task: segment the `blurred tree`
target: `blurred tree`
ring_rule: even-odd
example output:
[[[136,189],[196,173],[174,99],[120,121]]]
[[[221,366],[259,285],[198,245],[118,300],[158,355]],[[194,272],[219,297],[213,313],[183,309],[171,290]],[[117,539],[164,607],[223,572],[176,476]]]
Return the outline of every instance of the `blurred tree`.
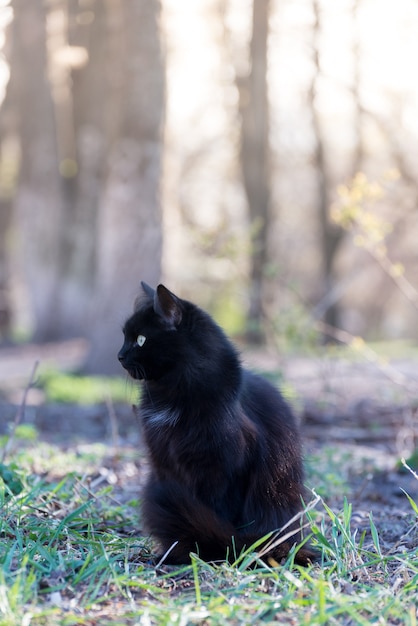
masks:
[[[9,278],[10,272],[7,251],[8,244],[7,240],[10,229],[11,217],[12,214],[10,198],[4,192],[2,181],[1,181],[5,165],[1,156],[0,159],[0,341],[6,341],[10,338],[11,332],[11,306],[9,294]]]
[[[161,143],[164,108],[164,66],[159,33],[160,0],[135,0],[129,3],[119,0],[65,0],[47,5],[41,0],[13,0],[14,19],[8,98],[14,100],[17,113],[16,130],[21,148],[19,181],[14,206],[24,259],[25,275],[34,322],[34,338],[39,341],[83,335],[90,340],[91,348],[86,367],[90,371],[110,372],[118,369],[116,354],[120,338],[120,325],[135,297],[134,286],[142,279],[155,284],[161,273],[162,234],[159,188],[161,169]]]
[[[68,0],[67,28],[68,32],[67,63],[55,63],[56,82],[65,90],[65,96],[56,100],[57,117],[59,128],[61,168],[64,184],[66,207],[65,240],[65,259],[61,295],[61,308],[65,323],[65,333],[71,335],[80,334],[80,329],[86,328],[86,319],[91,311],[91,295],[95,288],[96,266],[96,253],[98,242],[97,224],[103,183],[106,175],[106,153],[108,146],[106,135],[106,116],[108,108],[109,78],[107,71],[107,61],[110,52],[108,44],[108,18],[105,2],[94,0],[83,4],[76,0]],[[56,53],[59,60],[60,47]]]
[[[12,220],[12,198],[15,185],[15,176],[16,172],[15,161],[15,150],[13,150],[13,138],[9,133],[6,119],[13,115],[6,98],[3,108],[3,115],[0,121],[0,341],[5,342],[9,341],[12,333],[12,307],[10,293],[10,287],[11,265],[8,252],[10,247],[10,236]]]
[[[332,200],[332,196],[336,183],[331,173],[329,165],[330,161],[324,136],[323,120],[318,104],[318,97],[322,75],[320,54],[322,33],[321,14],[321,0],[313,0],[312,5],[313,14],[312,45],[313,69],[311,82],[308,92],[312,120],[314,143],[313,153],[318,192],[317,199],[318,221],[320,238],[322,298],[314,310],[314,314],[319,317],[332,329],[340,326],[340,308],[339,301],[344,291],[345,284],[339,280],[336,268],[336,258],[345,234],[342,228],[334,223],[330,218],[330,207]],[[359,0],[354,0],[350,11],[351,23],[353,35],[353,75],[351,92],[353,100],[353,149],[351,170],[347,174],[347,179],[352,178],[361,169],[363,160],[362,123],[362,109],[360,97],[360,49],[357,34],[357,14],[359,6]]]
[[[91,336],[91,350],[87,364],[87,370],[107,373],[115,369],[115,355],[122,336],[118,327],[122,315],[128,315],[127,307],[132,305],[132,287],[142,279],[154,285],[161,274],[162,235],[160,199],[159,195],[162,158],[161,136],[164,108],[164,66],[158,25],[160,6],[159,0],[140,0],[128,3],[123,0],[108,0],[107,5],[109,20],[109,55],[107,62],[109,81],[106,141],[108,145],[106,164],[106,178],[102,191],[97,224],[98,236],[95,300]]]
[[[320,248],[322,259],[321,271],[323,296],[315,311],[328,326],[337,327],[339,314],[338,310],[335,272],[334,263],[339,246],[342,239],[343,230],[330,221],[329,211],[331,195],[333,184],[328,168],[326,150],[323,134],[321,115],[317,105],[319,83],[321,78],[320,47],[321,31],[321,9],[319,0],[313,0],[312,6],[314,18],[313,22],[312,39],[313,70],[311,83],[309,89],[309,98],[312,120],[314,143],[313,155],[315,171],[317,180],[317,199],[318,221],[320,237]]]
[[[60,323],[55,304],[59,299],[60,279],[59,275],[63,212],[62,192],[54,119],[54,109],[47,69],[46,26],[45,3],[41,0],[13,0],[14,19],[12,25],[12,39],[10,65],[11,78],[9,88],[11,92],[8,97],[16,111],[16,129],[20,145],[20,165],[18,185],[14,205],[17,226],[19,231],[23,270],[29,295],[34,321],[34,336],[38,341],[58,336]]]
[[[265,268],[268,257],[268,235],[271,221],[270,210],[270,156],[269,133],[269,108],[267,78],[267,62],[270,4],[269,0],[253,0],[252,11],[252,33],[250,47],[250,67],[248,75],[244,77],[237,75],[237,83],[239,91],[239,102],[242,121],[241,128],[241,149],[240,153],[242,174],[249,210],[251,229],[250,282],[247,339],[255,344],[263,341],[263,289]]]

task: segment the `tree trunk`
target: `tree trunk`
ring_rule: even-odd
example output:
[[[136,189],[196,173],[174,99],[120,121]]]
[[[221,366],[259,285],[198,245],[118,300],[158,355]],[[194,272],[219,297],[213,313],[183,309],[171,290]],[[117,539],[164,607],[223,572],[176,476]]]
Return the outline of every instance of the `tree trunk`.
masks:
[[[97,229],[98,212],[105,172],[106,150],[106,103],[109,90],[107,68],[109,55],[107,14],[104,0],[92,0],[89,8],[95,19],[83,21],[83,7],[80,8],[78,0],[69,0],[68,23],[68,44],[86,52],[86,61],[67,69],[68,101],[62,104],[67,114],[62,116],[71,130],[70,135],[61,147],[63,157],[69,166],[65,177],[64,198],[66,211],[65,242],[65,260],[62,267],[61,312],[63,335],[72,336],[89,333],[87,321],[91,307],[91,295],[95,285],[96,255],[98,234]]]
[[[18,157],[15,137],[16,133],[16,118],[13,105],[13,86],[10,80],[7,87],[4,101],[2,105],[0,124],[0,342],[8,342],[12,334],[12,315],[13,315],[11,298],[12,278],[11,248],[10,244],[12,227],[13,207],[13,196],[15,192],[18,167]]]
[[[252,342],[259,343],[263,340],[263,293],[264,271],[267,258],[267,239],[270,226],[270,158],[269,135],[269,109],[267,79],[267,61],[270,0],[253,0],[252,37],[250,47],[250,73],[246,78],[238,80],[242,121],[241,132],[241,164],[244,186],[248,202],[252,237],[252,246],[250,264],[250,294],[247,339]]]
[[[321,302],[317,308],[317,311],[327,325],[334,327],[338,327],[339,311],[338,303],[333,296],[336,291],[336,282],[334,264],[336,255],[343,236],[342,229],[331,223],[329,218],[330,192],[331,183],[328,171],[320,115],[316,103],[318,84],[321,72],[319,52],[321,25],[321,9],[317,0],[313,0],[314,23],[312,48],[313,52],[314,69],[309,94],[312,116],[312,122],[314,133],[314,163],[316,168],[318,195],[318,212],[320,235],[320,243],[322,254],[322,284],[323,296]]]
[[[11,72],[13,76],[15,105],[21,152],[20,159],[20,178],[15,202],[16,222],[21,241],[22,261],[34,321],[35,339],[40,340],[55,338],[58,333],[59,322],[54,305],[57,301],[59,290],[59,275],[63,210],[57,146],[54,121],[54,109],[47,74],[46,33],[46,18],[43,0],[13,0],[13,57],[11,61]]]
[[[106,178],[98,214],[98,245],[96,261],[97,272],[91,330],[91,349],[86,365],[88,371],[107,373],[120,372],[116,356],[122,338],[120,327],[132,308],[134,298],[141,279],[153,285],[161,278],[162,226],[160,199],[160,183],[162,159],[162,129],[164,109],[164,68],[158,26],[160,4],[158,0],[138,0],[128,3],[122,0],[108,0],[110,53],[108,61],[109,87],[107,117],[107,139],[109,147]]]
[[[2,179],[4,174],[2,170],[6,167],[4,163],[3,157],[0,157],[0,343],[9,340],[11,335],[11,317],[12,315],[10,297],[10,269],[7,240],[10,234],[10,229],[12,213],[11,209],[12,207],[10,199],[5,192]]]

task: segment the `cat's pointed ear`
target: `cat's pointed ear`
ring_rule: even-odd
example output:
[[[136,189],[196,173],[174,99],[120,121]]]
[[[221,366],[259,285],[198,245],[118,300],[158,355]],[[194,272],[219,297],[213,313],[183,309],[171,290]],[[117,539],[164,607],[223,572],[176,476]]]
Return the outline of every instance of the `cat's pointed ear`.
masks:
[[[178,298],[163,285],[159,284],[155,292],[154,299],[154,311],[168,323],[173,328],[178,327],[182,319],[182,308]]]
[[[142,290],[136,298],[134,302],[134,313],[140,310],[146,300],[149,299],[153,300],[155,292],[147,283],[141,281]]]
[[[151,298],[154,298],[155,290],[151,288],[148,284],[143,281],[141,281],[141,286],[145,294]]]

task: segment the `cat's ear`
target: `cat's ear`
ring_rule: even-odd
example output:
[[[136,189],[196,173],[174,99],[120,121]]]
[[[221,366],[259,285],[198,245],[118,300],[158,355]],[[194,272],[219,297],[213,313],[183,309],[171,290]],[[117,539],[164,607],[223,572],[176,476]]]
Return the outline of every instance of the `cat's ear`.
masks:
[[[182,318],[182,310],[181,305],[177,297],[167,289],[164,285],[160,284],[155,291],[154,300],[154,311],[168,323],[173,328],[180,325]]]
[[[136,297],[134,304],[134,313],[140,310],[144,304],[147,299],[153,300],[155,292],[147,283],[141,281],[141,285],[142,289],[141,293]]]
[[[151,298],[154,298],[155,290],[151,288],[148,284],[143,281],[141,281],[141,286],[145,294]]]

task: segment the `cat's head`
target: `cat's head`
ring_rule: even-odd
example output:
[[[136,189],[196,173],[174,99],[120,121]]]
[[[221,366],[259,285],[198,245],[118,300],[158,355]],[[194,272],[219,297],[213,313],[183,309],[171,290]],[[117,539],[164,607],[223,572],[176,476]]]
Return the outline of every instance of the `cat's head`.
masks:
[[[160,284],[155,290],[142,282],[142,292],[135,302],[134,313],[126,322],[123,328],[124,338],[124,343],[118,354],[118,358],[121,364],[133,378],[140,380],[158,380],[174,368],[181,357],[182,344],[178,331],[182,321],[184,312],[184,302],[179,299],[164,286]]]

